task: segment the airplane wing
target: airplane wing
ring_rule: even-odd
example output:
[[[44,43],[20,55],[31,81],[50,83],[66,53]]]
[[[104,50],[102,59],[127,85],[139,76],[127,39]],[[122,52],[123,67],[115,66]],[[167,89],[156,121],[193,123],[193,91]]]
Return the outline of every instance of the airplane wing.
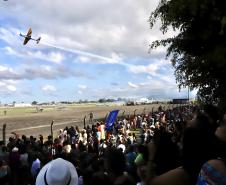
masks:
[[[29,37],[30,37],[32,33],[32,29],[30,27],[29,29],[26,36]]]
[[[25,46],[27,43],[30,39],[29,40],[26,36],[23,43]]]

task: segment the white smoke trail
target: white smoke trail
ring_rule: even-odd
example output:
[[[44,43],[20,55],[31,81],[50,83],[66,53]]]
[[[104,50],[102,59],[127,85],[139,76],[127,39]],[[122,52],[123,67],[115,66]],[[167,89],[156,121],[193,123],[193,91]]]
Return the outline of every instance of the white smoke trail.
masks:
[[[54,45],[46,42],[42,42],[42,40],[40,43],[46,46],[52,47],[58,49],[68,52],[81,55],[87,56],[93,58],[94,58],[105,61],[106,63],[113,64],[117,64],[120,62],[112,58],[106,57],[99,55],[84,51],[82,51],[74,49],[67,48],[60,46]]]

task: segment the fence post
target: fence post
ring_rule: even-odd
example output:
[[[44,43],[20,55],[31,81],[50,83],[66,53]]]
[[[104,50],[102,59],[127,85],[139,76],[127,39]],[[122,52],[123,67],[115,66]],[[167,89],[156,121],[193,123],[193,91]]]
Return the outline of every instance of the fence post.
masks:
[[[144,107],[143,112],[144,117],[145,115],[146,107],[145,109]]]
[[[105,116],[105,120],[104,118],[105,124],[108,116],[108,112]]]
[[[3,136],[3,143],[5,146],[6,142],[6,133],[5,135],[6,128],[6,124],[3,124],[3,128],[2,132]]]
[[[51,125],[51,140],[52,138],[51,147],[51,153],[53,156],[53,128],[54,120],[52,120]]]
[[[84,118],[84,130],[86,126],[86,115]]]
[[[53,128],[54,120],[52,120],[51,125],[51,135],[53,141]]]
[[[135,119],[137,109],[135,109],[134,112],[134,117]]]
[[[125,110],[124,110],[122,114],[122,118],[124,118]]]

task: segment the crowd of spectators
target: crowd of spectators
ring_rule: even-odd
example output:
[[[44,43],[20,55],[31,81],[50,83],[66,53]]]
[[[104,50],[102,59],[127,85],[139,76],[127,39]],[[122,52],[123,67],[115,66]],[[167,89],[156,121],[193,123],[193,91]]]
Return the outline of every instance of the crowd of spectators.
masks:
[[[196,184],[200,185],[205,184],[226,184],[226,167],[225,163],[226,147],[226,130],[225,121],[215,106],[206,106],[203,108],[193,106],[187,107],[178,107],[171,110],[164,110],[160,107],[156,112],[127,117],[117,120],[111,130],[106,130],[104,122],[92,122],[82,129],[77,126],[66,127],[60,130],[58,135],[54,138],[50,137],[44,138],[41,134],[39,138],[14,135],[14,137],[10,137],[6,146],[0,141],[0,185],[98,185],[153,185],[168,184],[176,185]]]

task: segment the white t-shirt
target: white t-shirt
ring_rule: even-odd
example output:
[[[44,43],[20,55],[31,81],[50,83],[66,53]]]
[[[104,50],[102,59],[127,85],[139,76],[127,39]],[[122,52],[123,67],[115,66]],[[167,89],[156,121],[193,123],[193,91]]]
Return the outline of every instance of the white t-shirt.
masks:
[[[31,173],[33,177],[34,176],[35,177],[38,173],[41,167],[41,163],[39,159],[38,158],[34,161],[33,161],[31,169]]]
[[[25,154],[20,154],[20,161],[22,166],[29,166],[28,159],[28,153],[23,153]]]

